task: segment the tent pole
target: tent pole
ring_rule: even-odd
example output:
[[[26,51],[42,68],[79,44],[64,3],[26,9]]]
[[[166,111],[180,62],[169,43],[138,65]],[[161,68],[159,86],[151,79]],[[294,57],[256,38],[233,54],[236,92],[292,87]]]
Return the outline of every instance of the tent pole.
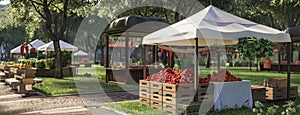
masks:
[[[105,58],[106,63],[105,68],[106,66],[106,80],[105,78],[107,84],[108,82],[108,74],[109,60],[109,36],[110,35],[106,34],[106,52],[105,56],[106,60]]]
[[[195,52],[194,59],[194,63],[195,61],[194,68],[194,89],[195,91],[194,102],[198,102],[198,54],[199,56],[198,49],[198,38],[195,38],[195,50],[194,54]]]
[[[290,42],[288,43],[287,44],[287,99],[290,100],[290,71],[291,57],[291,42]]]
[[[147,72],[146,69],[146,49],[145,45],[142,45],[142,48],[143,52],[142,50],[143,54],[142,52],[143,60],[142,58],[143,62],[143,78],[145,79],[147,75],[146,72]]]
[[[220,58],[221,58],[220,55],[220,51],[217,51],[217,69],[220,70],[220,65],[221,67],[220,61],[221,63]],[[219,48],[218,47],[218,49],[219,49]]]
[[[128,45],[129,39],[129,34],[127,31],[125,34],[125,75],[126,73],[125,78],[126,76],[125,80],[125,84],[127,84],[129,81],[130,74],[128,73],[130,73],[129,70],[130,72],[129,67],[129,43]]]

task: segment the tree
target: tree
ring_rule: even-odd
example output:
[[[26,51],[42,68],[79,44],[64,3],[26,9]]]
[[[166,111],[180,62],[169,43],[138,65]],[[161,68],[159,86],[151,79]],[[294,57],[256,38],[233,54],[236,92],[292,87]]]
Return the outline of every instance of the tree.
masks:
[[[236,48],[238,51],[240,57],[243,58],[247,58],[250,62],[250,71],[252,71],[252,62],[254,59],[256,55],[255,52],[256,52],[254,47],[259,47],[259,44],[256,44],[257,39],[252,37],[246,37],[244,38],[240,38],[238,43],[236,47]]]
[[[47,38],[53,41],[54,45],[55,53],[55,78],[63,79],[62,73],[61,56],[61,52],[59,44],[59,40],[63,39],[67,41],[72,42],[74,38],[70,36],[75,36],[77,29],[81,21],[90,9],[86,7],[89,7],[98,1],[82,0],[79,1],[75,0],[19,0],[11,0],[10,10],[12,16],[16,18],[20,24],[26,25],[26,31],[29,37],[32,38],[40,34],[39,36],[46,35]],[[69,20],[77,23],[75,24],[70,22]],[[71,38],[73,39],[66,39]]]
[[[256,71],[258,71],[259,64],[259,60],[260,58],[264,58],[265,56],[269,57],[267,56],[273,56],[273,47],[274,47],[273,43],[269,40],[261,38],[262,39],[255,40],[255,44],[257,44],[252,48],[254,48],[256,52],[255,51],[256,59],[257,63],[256,61],[257,66]]]

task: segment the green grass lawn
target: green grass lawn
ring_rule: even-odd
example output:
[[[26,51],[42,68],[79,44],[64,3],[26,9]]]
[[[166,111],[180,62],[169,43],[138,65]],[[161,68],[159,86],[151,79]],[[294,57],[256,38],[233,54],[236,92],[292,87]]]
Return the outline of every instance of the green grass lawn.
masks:
[[[94,67],[92,68],[79,68],[78,70],[78,74],[80,74],[76,77],[66,77],[63,79],[48,78],[43,77],[43,82],[38,84],[34,84],[33,88],[41,92],[46,95],[52,96],[57,95],[69,94],[88,93],[101,93],[106,92],[127,90],[131,91],[134,90],[138,90],[138,86],[132,85],[128,85],[113,83],[112,82],[106,83],[105,80],[105,68],[101,67]],[[89,73],[92,74],[92,77],[85,77],[81,76],[85,73]]]
[[[80,75],[76,77],[66,77],[63,79],[45,78],[41,78],[45,81],[44,82],[34,85],[34,89],[38,90],[47,95],[55,95],[70,94],[74,94],[78,93],[78,91],[81,93],[94,93],[101,92],[118,91],[126,89],[127,90],[138,90],[138,86],[130,85],[124,85],[113,83],[106,83],[105,80],[105,67],[101,67],[97,66],[99,67],[86,68],[82,67],[78,68],[78,72],[76,72]],[[286,78],[287,75],[283,73],[271,72],[256,72],[255,70],[251,71],[250,72],[248,67],[228,67],[225,69],[227,69],[234,75],[244,80],[251,80],[251,84],[255,84],[262,85],[264,80],[263,79],[276,77],[277,78]],[[300,74],[291,74],[291,83],[293,84],[300,85]],[[202,67],[200,67],[200,75],[204,77],[208,74],[212,72],[213,70]],[[89,73],[93,76],[89,78],[81,76],[86,73]],[[98,85],[96,85],[100,83],[101,87]],[[77,88],[76,86],[75,84],[77,84]],[[299,89],[300,87],[298,87],[298,91]]]
[[[114,109],[127,114],[132,115],[172,115],[159,109],[152,108],[144,105],[139,104],[139,102],[138,101],[134,101],[132,102],[113,103],[108,104],[104,104],[103,106]],[[206,115],[255,115],[257,114],[253,112],[252,109],[246,108],[242,108],[240,109],[230,109],[219,111],[215,111],[206,113]],[[275,105],[279,106],[279,108],[275,110],[277,111],[275,115],[280,115],[281,113],[282,112],[286,110],[286,107],[282,107],[287,104],[286,103],[285,101],[276,101],[272,102],[267,102],[263,103],[264,107],[262,109],[264,114],[261,115],[265,115],[268,110],[268,107]],[[295,102],[295,106],[300,104],[300,99],[295,99],[297,100],[291,100]],[[296,115],[300,113],[300,109],[295,107],[296,111],[295,115]]]

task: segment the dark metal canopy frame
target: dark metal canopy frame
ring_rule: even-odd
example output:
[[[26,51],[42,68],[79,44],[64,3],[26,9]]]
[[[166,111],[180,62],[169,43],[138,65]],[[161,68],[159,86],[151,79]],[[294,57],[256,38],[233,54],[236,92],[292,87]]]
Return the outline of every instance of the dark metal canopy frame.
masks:
[[[299,42],[300,40],[300,27],[294,27],[290,28],[287,28],[285,31],[285,32],[290,34],[291,38],[292,41],[288,43],[287,44],[287,97],[289,101],[290,99],[290,76],[291,66],[290,68],[291,64],[291,60],[292,56],[291,58],[292,51],[291,46],[292,46],[292,42]]]
[[[153,32],[165,27],[166,27],[170,24],[165,20],[156,18],[147,17],[131,16],[127,16],[129,17],[125,17],[117,19],[111,22],[107,31],[105,32],[104,33],[106,37],[106,58],[105,56],[106,63],[105,68],[106,66],[106,71],[108,74],[109,62],[109,36],[117,36],[115,37],[124,36],[125,38],[125,71],[124,75],[127,77],[130,75],[129,70],[129,47],[129,38],[132,37],[141,38],[141,39],[146,35]],[[143,72],[143,78],[145,78],[146,74],[145,60],[146,58],[145,53],[146,47],[144,44],[142,48],[143,50],[142,52],[143,56],[141,55],[143,58],[144,63]],[[108,75],[106,75],[106,82],[108,82]],[[156,48],[152,47],[152,50],[157,50]],[[157,59],[153,60],[151,61],[157,61],[155,60]]]

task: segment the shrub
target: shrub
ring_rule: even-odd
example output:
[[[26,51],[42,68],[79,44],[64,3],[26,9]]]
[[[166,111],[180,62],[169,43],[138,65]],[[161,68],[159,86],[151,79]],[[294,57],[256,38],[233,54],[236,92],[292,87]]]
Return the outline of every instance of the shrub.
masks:
[[[42,53],[38,53],[37,55],[37,59],[40,60],[41,59],[45,59],[46,56],[43,54]]]
[[[54,69],[55,67],[55,59],[54,58],[51,58],[47,59],[47,67],[51,69]]]
[[[37,60],[32,58],[32,60],[31,58],[29,63],[32,67],[36,67],[36,62]]]
[[[61,62],[62,66],[62,67],[66,67],[67,66],[70,61],[71,63],[71,52],[66,51],[62,51],[62,55],[61,58],[62,64]]]
[[[36,67],[42,69],[46,68],[45,67],[45,63],[44,60],[37,60],[36,63]]]

